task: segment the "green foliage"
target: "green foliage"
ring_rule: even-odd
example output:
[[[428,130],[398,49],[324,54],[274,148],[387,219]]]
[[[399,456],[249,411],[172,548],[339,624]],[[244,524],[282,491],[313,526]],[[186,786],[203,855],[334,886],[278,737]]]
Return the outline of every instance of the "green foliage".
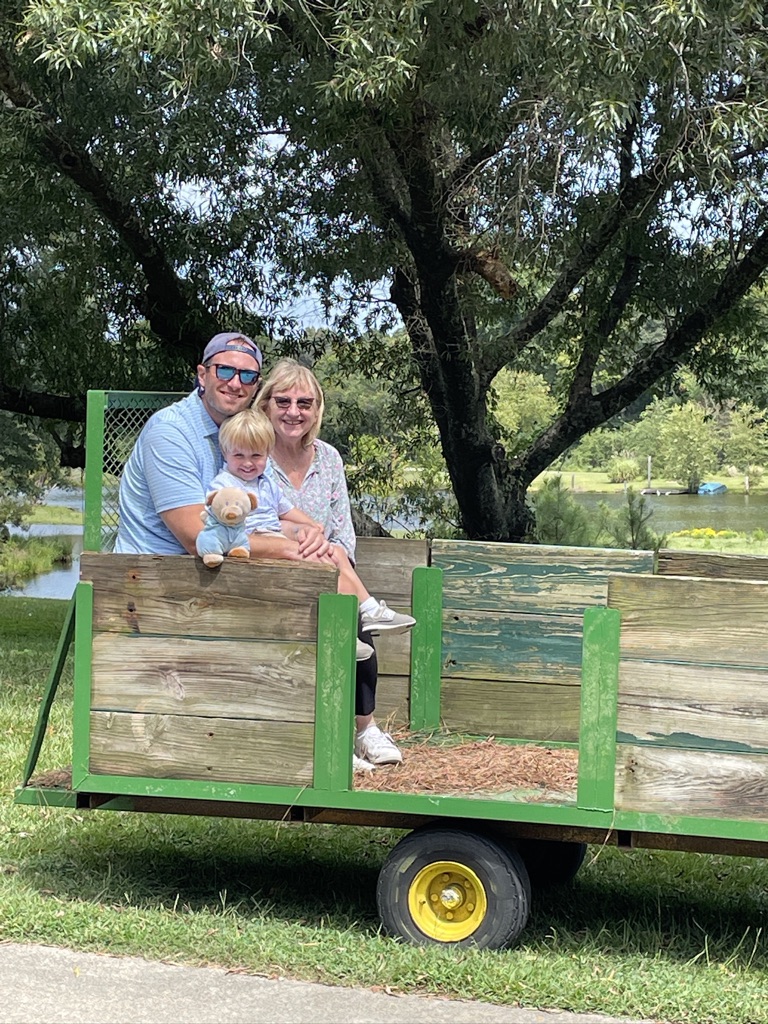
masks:
[[[524,371],[512,371],[504,366],[494,378],[491,390],[490,405],[501,428],[501,436],[509,453],[525,450],[544,429],[554,420],[557,410],[557,402],[548,383],[542,375]]]
[[[688,358],[703,381],[723,372],[738,337],[741,375],[764,345],[748,296],[767,263],[762,197],[768,161],[764,12],[758,3],[620,5],[584,0],[577,16],[562,2],[472,5],[463,0],[297,5],[278,0],[159,0],[152,4],[98,0],[34,0],[7,4],[0,21],[0,246],[4,259],[2,356],[11,356],[8,387],[58,395],[97,386],[181,389],[205,335],[234,324],[267,336],[268,359],[285,350],[316,351],[297,311],[312,293],[346,358],[390,381],[389,351],[348,344],[371,327],[404,326],[418,386],[426,397],[451,486],[460,497],[462,525],[474,535],[517,538],[528,526],[523,494],[532,481],[585,434],[637,403]],[[522,373],[547,383],[537,389],[523,383]],[[513,374],[512,405],[501,373]]]
[[[665,535],[657,535],[648,525],[653,515],[652,509],[648,508],[645,497],[629,487],[626,492],[626,505],[614,513],[603,504],[603,512],[605,519],[604,528],[610,539],[611,546],[643,550],[657,550],[666,545],[667,539]]]
[[[588,512],[580,506],[566,488],[560,475],[555,475],[545,480],[542,486],[533,496],[533,503],[535,514],[535,535],[537,543],[580,546],[591,546],[600,529],[590,524]]]
[[[746,467],[746,476],[751,486],[756,486],[761,483],[765,474],[765,470],[763,466],[755,464],[751,464]]]
[[[18,586],[58,564],[65,565],[71,563],[72,551],[71,539],[56,537],[35,537],[27,538],[14,536],[6,540],[0,539],[0,590],[10,587]]]
[[[660,425],[658,436],[658,458],[660,471],[684,484],[691,492],[695,492],[706,475],[716,468],[718,461],[719,440],[714,424],[701,407],[692,403],[687,403],[671,410]]]
[[[9,523],[18,526],[29,513],[32,505],[40,499],[46,490],[63,480],[63,472],[59,464],[59,449],[49,433],[35,421],[23,421],[4,412],[0,412],[0,524]]]
[[[563,460],[565,469],[578,470],[601,469],[606,466],[628,448],[628,428],[608,427],[602,427],[588,433],[566,453]]]
[[[641,475],[640,468],[636,459],[629,457],[620,457],[618,456],[611,459],[606,468],[609,481],[613,483],[628,483],[636,479]]]
[[[764,410],[760,410],[748,403],[731,408],[729,420],[723,441],[722,457],[725,464],[733,465],[745,472],[749,473],[750,478],[756,482],[754,468],[768,462],[768,426]],[[751,465],[754,472],[748,472]]]

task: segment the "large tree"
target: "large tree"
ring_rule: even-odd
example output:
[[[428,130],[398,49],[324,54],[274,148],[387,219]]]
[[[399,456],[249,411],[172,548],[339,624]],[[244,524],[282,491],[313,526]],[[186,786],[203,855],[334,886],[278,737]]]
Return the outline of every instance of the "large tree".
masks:
[[[580,436],[613,417],[686,360],[717,368],[744,319],[742,304],[768,264],[764,179],[768,142],[767,45],[762,5],[743,0],[561,4],[551,0],[347,0],[321,5],[308,0],[157,0],[151,4],[97,0],[33,0],[18,6],[18,34],[7,20],[0,59],[0,142],[8,155],[0,195],[26,179],[31,197],[24,227],[2,224],[4,248],[25,288],[47,258],[80,281],[79,301],[93,319],[88,344],[117,348],[111,336],[140,337],[144,345],[190,363],[213,327],[266,306],[262,278],[278,305],[305,283],[322,295],[332,316],[374,310],[380,281],[408,334],[413,361],[433,414],[465,531],[471,538],[520,539],[531,525],[525,495],[530,482]],[[560,402],[557,416],[520,450],[509,450],[493,414],[492,381],[502,367],[541,370],[554,381]],[[31,373],[23,383],[0,388],[4,407],[47,414]],[[387,347],[372,356],[375,372],[386,372]],[[27,334],[21,364],[37,358]]]

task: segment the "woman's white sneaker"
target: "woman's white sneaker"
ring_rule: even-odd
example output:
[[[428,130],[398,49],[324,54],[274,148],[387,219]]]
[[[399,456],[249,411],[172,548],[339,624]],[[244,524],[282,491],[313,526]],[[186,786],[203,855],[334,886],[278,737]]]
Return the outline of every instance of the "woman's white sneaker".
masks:
[[[362,733],[357,735],[355,739],[355,755],[374,765],[391,764],[397,764],[403,762],[403,756],[389,734],[384,732],[376,724],[370,724]]]
[[[358,639],[356,641],[356,661],[364,661],[370,659],[374,653],[374,648],[370,645],[365,643]]]
[[[361,612],[361,632],[385,632],[400,633],[412,628],[416,625],[416,620],[411,616],[394,611],[387,606],[383,599],[374,610]]]
[[[353,763],[353,772],[369,772],[373,771],[375,766],[368,761],[353,754],[352,765]]]

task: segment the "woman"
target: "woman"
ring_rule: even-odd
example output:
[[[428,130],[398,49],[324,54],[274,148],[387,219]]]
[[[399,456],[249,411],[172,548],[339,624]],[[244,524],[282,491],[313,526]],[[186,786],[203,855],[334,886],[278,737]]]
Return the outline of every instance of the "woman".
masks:
[[[321,526],[327,539],[342,548],[353,565],[355,556],[355,536],[342,460],[337,450],[318,438],[324,410],[324,394],[313,372],[292,359],[283,359],[277,363],[265,381],[255,404],[269,417],[275,432],[275,446],[270,457],[271,464],[285,494],[292,503]],[[377,765],[402,762],[402,755],[390,736],[377,726],[373,717],[377,680],[377,662],[375,651],[372,657],[357,664],[355,713],[356,731],[353,764],[356,770],[370,770]],[[371,620],[377,629],[388,629],[395,632],[410,628],[415,623],[411,617],[400,615],[370,596],[361,603],[361,639],[370,643]]]

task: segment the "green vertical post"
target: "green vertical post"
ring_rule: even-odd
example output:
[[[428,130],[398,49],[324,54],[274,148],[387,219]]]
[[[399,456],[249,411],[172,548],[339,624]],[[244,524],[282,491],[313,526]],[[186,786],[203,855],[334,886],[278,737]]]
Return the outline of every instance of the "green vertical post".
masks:
[[[410,729],[416,731],[439,729],[441,705],[442,627],[442,569],[435,567],[415,567],[412,577],[412,612],[417,621],[411,636]]]
[[[586,609],[584,618],[577,797],[577,806],[582,809],[613,811],[614,803],[619,662],[620,613],[616,609],[600,607]]]
[[[313,784],[315,789],[339,791],[351,789],[354,719],[354,701],[356,666],[356,646],[358,619],[358,601],[354,595],[321,594],[319,598],[314,747]]]
[[[89,391],[87,395],[86,446],[84,534],[83,541],[84,549],[88,551],[100,551],[102,531],[102,498],[104,455],[105,421],[105,412],[107,405],[107,391]]]
[[[53,663],[48,678],[45,689],[23,774],[22,786],[26,786],[34,772],[45,735],[51,707],[58,687],[74,632],[76,597],[74,593],[68,606]]]
[[[75,790],[85,779],[89,773],[90,715],[92,666],[93,614],[93,588],[91,583],[79,582],[76,586],[74,686],[73,721],[72,786]]]

